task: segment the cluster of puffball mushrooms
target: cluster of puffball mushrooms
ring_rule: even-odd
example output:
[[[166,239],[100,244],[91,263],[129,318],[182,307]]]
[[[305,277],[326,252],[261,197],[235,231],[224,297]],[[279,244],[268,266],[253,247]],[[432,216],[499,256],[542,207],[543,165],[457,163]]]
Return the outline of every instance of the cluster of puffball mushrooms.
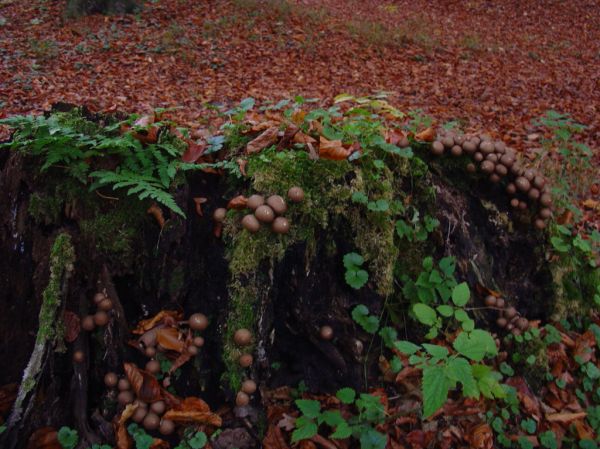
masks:
[[[106,296],[106,294],[102,292],[98,292],[93,296],[93,301],[97,308],[96,314],[91,314],[86,316],[81,319],[80,325],[82,329],[89,332],[93,331],[97,327],[102,327],[109,323],[109,314],[114,306],[112,300]],[[78,363],[82,363],[85,358],[83,351],[77,351],[73,352],[73,360]]]
[[[529,322],[526,318],[521,316],[518,311],[514,307],[507,304],[504,298],[491,295],[485,297],[484,302],[486,306],[497,309],[499,313],[499,317],[496,321],[496,324],[500,327],[510,332],[514,335],[521,335],[521,333],[526,331],[529,327]]]
[[[235,402],[237,406],[242,407],[248,404],[250,400],[250,396],[256,391],[257,387],[256,383],[250,379],[242,381],[241,389],[237,393]],[[235,331],[233,338],[235,344],[240,347],[245,347],[251,344],[252,340],[252,334],[248,329],[242,328]],[[239,357],[238,362],[242,368],[248,368],[252,365],[253,361],[252,355],[248,353],[244,353]]]
[[[257,194],[253,194],[247,200],[246,207],[254,212],[244,216],[241,222],[242,226],[251,233],[257,233],[262,224],[270,224],[272,231],[278,234],[288,234],[290,227],[290,221],[282,215],[287,211],[287,205],[285,199],[279,195],[271,195],[265,200],[264,196]],[[299,187],[291,187],[287,194],[289,201],[296,203],[302,202],[304,198],[304,191]],[[219,208],[214,211],[213,218],[216,222],[221,223],[225,218],[227,210],[224,208]]]
[[[467,165],[467,172],[474,173],[478,170],[489,176],[489,180],[494,183],[499,183],[502,179],[507,178],[506,191],[511,198],[510,203],[513,208],[524,211],[529,208],[536,213],[533,223],[537,229],[544,229],[552,213],[552,199],[549,185],[543,176],[537,170],[523,167],[517,159],[515,150],[508,147],[500,140],[493,141],[489,135],[474,136],[460,135],[449,132],[440,135],[431,145],[431,153],[436,156],[440,156],[447,152],[456,158],[466,154],[474,161]]]

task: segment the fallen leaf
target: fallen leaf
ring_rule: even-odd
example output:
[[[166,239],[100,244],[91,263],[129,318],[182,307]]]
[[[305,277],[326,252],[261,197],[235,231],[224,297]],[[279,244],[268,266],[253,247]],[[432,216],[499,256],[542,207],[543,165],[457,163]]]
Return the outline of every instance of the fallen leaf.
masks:
[[[350,155],[351,151],[343,147],[341,140],[335,140],[331,141],[320,135],[319,150],[319,157],[323,159],[338,160],[342,160],[346,159]]]
[[[52,427],[43,427],[36,430],[30,437],[28,441],[26,449],[63,449],[62,445],[58,441],[57,435],[57,431]]]
[[[165,223],[164,215],[162,210],[157,204],[153,203],[147,211],[147,213],[153,216],[159,225],[161,229],[164,227]]]
[[[281,430],[278,426],[271,424],[268,429],[262,443],[264,449],[289,449]]]
[[[546,419],[551,422],[559,422],[565,424],[567,424],[580,419],[585,418],[588,414],[585,412],[579,412],[575,413],[558,413],[546,415]]]
[[[298,131],[293,137],[292,141],[295,143],[302,144],[306,144],[310,143],[312,144],[316,143],[316,139],[300,131]]]
[[[140,321],[136,327],[136,328],[132,330],[132,334],[143,334],[148,331],[160,324],[164,324],[172,326],[174,325],[183,318],[183,314],[181,312],[168,310],[163,310],[151,318],[144,320]]]
[[[202,204],[206,203],[208,201],[207,198],[203,197],[194,197],[193,200],[195,204],[195,209],[196,213],[200,216],[203,216],[202,208]]]
[[[131,417],[134,413],[138,406],[137,404],[128,404],[122,412],[115,425],[115,429],[116,449],[131,449],[133,445],[133,441],[127,430],[127,422]]]
[[[275,126],[266,130],[261,134],[257,137],[248,143],[246,147],[246,154],[254,154],[259,152],[265,148],[270,146],[277,142],[279,129]]]
[[[229,201],[227,207],[229,209],[242,210],[246,208],[247,206],[247,199],[244,195],[239,195]]]
[[[147,403],[151,403],[162,399],[161,388],[157,379],[147,371],[141,370],[135,365],[131,363],[124,363],[124,371],[137,397],[142,401]]]
[[[63,313],[63,322],[65,330],[64,333],[64,337],[66,342],[71,343],[76,340],[79,334],[81,329],[80,324],[80,319],[78,315],[71,311],[65,310]]]
[[[470,447],[474,449],[493,449],[493,433],[491,427],[486,423],[482,423],[472,428],[465,436],[466,441],[470,443]]]
[[[204,153],[207,147],[207,143],[196,143],[192,141],[188,141],[188,146],[186,150],[183,154],[181,158],[183,162],[189,163],[193,163],[197,162]]]
[[[174,327],[164,327],[156,330],[156,335],[157,343],[165,349],[175,351],[180,353],[184,350],[185,346],[185,342],[183,341],[182,336],[178,329]]]
[[[436,135],[436,134],[435,130],[431,127],[428,128],[418,133],[414,136],[416,140],[426,142],[431,142],[435,139]]]
[[[208,404],[196,397],[187,397],[180,404],[166,412],[163,418],[171,420],[176,423],[189,424],[206,424],[217,427],[222,426],[222,420],[220,416],[210,411]]]

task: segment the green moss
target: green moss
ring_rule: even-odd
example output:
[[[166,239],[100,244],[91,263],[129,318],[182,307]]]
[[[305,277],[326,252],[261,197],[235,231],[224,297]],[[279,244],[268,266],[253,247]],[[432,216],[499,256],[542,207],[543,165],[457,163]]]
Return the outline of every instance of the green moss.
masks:
[[[50,275],[48,284],[42,295],[42,303],[39,315],[39,327],[36,340],[36,344],[43,344],[47,341],[56,337],[57,331],[56,317],[57,311],[60,305],[61,287],[66,272],[72,270],[72,266],[75,260],[75,255],[70,235],[64,233],[58,235],[52,247],[50,255]]]
[[[48,196],[44,194],[34,193],[29,198],[28,212],[35,222],[47,225],[54,223],[57,223],[64,207],[64,198],[55,196]]]

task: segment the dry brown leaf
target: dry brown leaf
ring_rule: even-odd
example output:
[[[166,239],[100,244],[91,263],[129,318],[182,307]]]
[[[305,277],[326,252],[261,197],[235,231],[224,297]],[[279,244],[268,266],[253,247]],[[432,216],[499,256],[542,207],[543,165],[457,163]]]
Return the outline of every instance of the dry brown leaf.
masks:
[[[414,136],[416,140],[424,142],[431,142],[435,140],[436,134],[435,130],[431,127],[428,128],[418,133]]]
[[[207,198],[203,197],[194,197],[193,200],[195,204],[195,210],[198,216],[203,216],[202,205],[208,201]]]
[[[591,199],[587,199],[582,202],[583,207],[594,210],[600,208],[600,202]]]
[[[316,143],[316,139],[300,131],[294,135],[292,139],[294,143],[302,144],[306,144],[310,143],[312,144]]]
[[[278,134],[279,130],[277,126],[273,126],[265,131],[257,137],[248,143],[246,147],[246,154],[254,154],[259,152],[265,148],[270,146],[276,143],[278,139]]]
[[[492,449],[494,444],[493,439],[493,433],[491,427],[486,423],[482,423],[472,428],[469,433],[465,435],[465,439],[469,442],[472,449]]]
[[[319,157],[323,159],[338,160],[342,160],[346,159],[351,153],[351,151],[343,147],[341,140],[335,140],[331,141],[320,135],[319,150]]]
[[[546,415],[546,419],[551,422],[559,422],[565,424],[567,424],[577,420],[585,418],[588,414],[585,412],[578,412],[576,413],[560,413],[550,414]]]
[[[174,405],[172,409],[166,412],[164,416],[165,419],[169,419],[177,423],[183,423],[206,424],[218,427],[222,425],[222,420],[220,416],[210,411],[208,404],[199,398],[195,397],[188,397]]]
[[[162,394],[160,385],[155,377],[147,371],[141,370],[135,365],[131,363],[124,363],[124,370],[128,380],[131,384],[133,390],[138,398],[144,402],[151,403],[162,399]]]
[[[182,338],[182,335],[177,328],[173,327],[164,327],[156,330],[156,335],[157,343],[161,345],[164,349],[180,352],[182,352],[185,346],[185,343]]]
[[[246,208],[247,206],[247,199],[244,195],[239,195],[229,201],[227,207],[229,209],[242,210]]]
[[[71,343],[76,340],[79,334],[81,329],[80,324],[80,319],[78,315],[71,311],[65,310],[63,313],[63,322],[65,329],[64,337],[66,342]]]
[[[26,449],[62,449],[62,445],[58,441],[57,435],[57,431],[52,427],[43,427],[36,430],[30,437],[28,441]]]
[[[134,413],[138,406],[137,404],[128,404],[124,409],[115,425],[116,429],[115,428],[116,449],[130,449],[133,447],[133,443],[132,439],[127,430],[127,422],[131,417]]]
[[[162,210],[157,204],[153,203],[147,211],[147,213],[153,216],[159,225],[161,229],[163,228],[165,224],[165,220],[164,215]]]
[[[280,428],[278,426],[271,424],[262,442],[264,449],[290,449],[284,438]]]
[[[183,314],[177,311],[163,310],[153,317],[139,322],[135,329],[132,330],[132,333],[138,335],[143,334],[148,331],[160,324],[174,325],[183,318]]]

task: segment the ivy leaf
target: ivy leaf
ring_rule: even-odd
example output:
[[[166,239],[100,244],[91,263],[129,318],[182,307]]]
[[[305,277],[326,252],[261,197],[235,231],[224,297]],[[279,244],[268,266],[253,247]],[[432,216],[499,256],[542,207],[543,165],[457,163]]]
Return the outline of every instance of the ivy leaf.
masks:
[[[428,418],[446,402],[450,385],[450,383],[444,372],[444,368],[436,365],[425,365],[423,368],[423,387],[424,418]]]
[[[470,297],[470,293],[469,288],[466,282],[463,282],[454,287],[452,294],[452,300],[455,305],[459,307],[462,307],[466,305]]]
[[[413,306],[413,311],[417,319],[423,324],[430,326],[434,326],[437,318],[437,314],[435,310],[426,304],[418,303]]]
[[[336,396],[342,403],[347,404],[351,404],[354,402],[356,394],[355,390],[349,387],[345,387],[337,391]]]
[[[476,329],[471,332],[461,332],[455,340],[453,344],[454,349],[459,353],[472,360],[477,361],[481,361],[486,356],[493,356],[497,354],[497,349],[495,341],[489,332],[480,329]]]
[[[368,273],[364,270],[347,270],[345,274],[345,279],[348,285],[357,290],[364,286],[368,280]]]
[[[372,316],[368,315],[369,311],[368,311],[367,307],[361,304],[355,307],[352,312],[352,318],[367,332],[373,334],[376,332],[379,327],[379,320],[376,316]]]
[[[320,414],[321,405],[319,401],[313,400],[299,399],[295,401],[295,403],[305,417],[310,418],[317,418]]]

